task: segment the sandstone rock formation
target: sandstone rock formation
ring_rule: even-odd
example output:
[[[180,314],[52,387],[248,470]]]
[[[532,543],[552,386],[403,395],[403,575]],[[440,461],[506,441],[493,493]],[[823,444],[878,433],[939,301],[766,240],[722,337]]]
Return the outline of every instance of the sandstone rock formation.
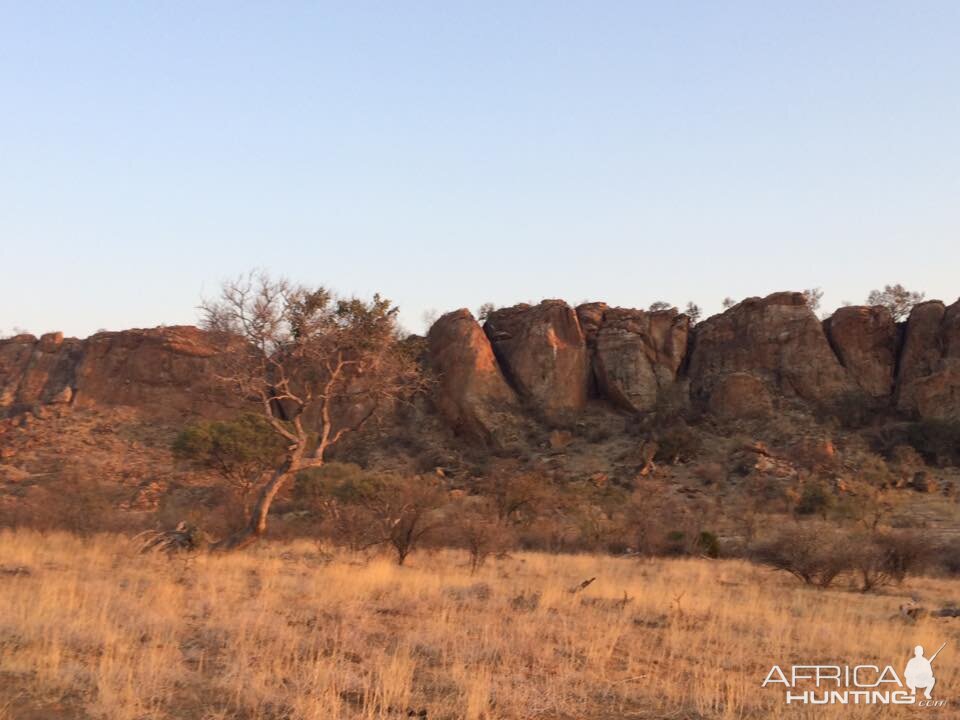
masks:
[[[897,345],[897,327],[889,311],[883,307],[851,307],[841,307],[823,324],[830,342],[840,361],[860,388],[870,396],[879,399],[889,399],[893,390]]]
[[[0,414],[17,413],[38,405],[61,402],[82,406],[117,405],[139,406],[149,414],[194,413],[212,416],[222,415],[233,403],[214,381],[220,348],[215,337],[194,327],[184,326],[99,333],[85,340],[64,339],[60,333],[47,334],[39,339],[23,335],[0,342]]]
[[[901,354],[896,393],[897,407],[903,413],[924,418],[960,420],[960,300],[948,307],[938,300],[918,304],[912,311],[906,325],[904,344]]]
[[[559,299],[493,311],[482,329],[468,310],[447,313],[429,330],[425,355],[440,377],[433,403],[452,430],[500,445],[524,432],[525,409],[550,422],[565,422],[585,406],[589,394],[631,412],[648,413],[666,398],[691,400],[720,418],[766,417],[786,399],[814,409],[847,398],[862,398],[870,407],[890,403],[906,417],[960,420],[960,300],[948,307],[936,300],[917,305],[906,323],[898,327],[883,307],[846,307],[821,324],[798,293],[776,293],[765,298],[751,298],[689,330],[688,318],[673,311],[647,312],[591,303],[572,309]],[[238,402],[214,380],[223,361],[224,340],[191,326],[100,333],[82,341],[51,333],[38,338],[27,334],[0,341],[0,419],[45,405],[66,404],[82,407],[132,405],[148,415],[178,417],[189,414],[217,417],[234,414]]]
[[[491,440],[497,436],[498,429],[511,422],[517,409],[517,398],[504,379],[487,337],[469,310],[462,309],[444,315],[433,324],[427,336],[430,363],[439,376],[439,386],[435,395],[435,401],[438,409],[455,432],[461,432]]]
[[[721,314],[707,319],[697,326],[688,369],[692,395],[725,415],[732,414],[734,407],[723,408],[721,400],[712,397],[718,386],[723,387],[726,378],[733,373],[748,374],[760,381],[771,397],[777,395],[804,400],[815,405],[827,404],[854,390],[856,386],[831,349],[820,322],[807,306],[802,293],[782,292],[763,297],[749,298]],[[741,378],[736,381],[738,387],[746,387],[746,381]],[[726,387],[721,393],[728,395],[733,391]]]
[[[565,302],[558,300],[546,300],[535,306],[524,304],[493,311],[488,317],[483,329],[506,376],[517,392],[548,420],[560,420],[581,409],[586,404],[589,372],[589,361],[584,337],[576,313]]]
[[[653,312],[609,307],[595,303],[578,307],[577,312],[592,351],[592,366],[600,394],[624,409],[640,412],[648,412],[654,409],[662,395],[673,387],[686,354],[689,319],[675,310]]]

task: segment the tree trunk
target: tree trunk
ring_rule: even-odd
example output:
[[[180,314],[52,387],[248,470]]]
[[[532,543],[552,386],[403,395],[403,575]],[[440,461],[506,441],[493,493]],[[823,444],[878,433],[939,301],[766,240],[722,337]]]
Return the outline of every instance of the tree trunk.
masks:
[[[292,462],[287,461],[282,467],[275,471],[271,478],[262,489],[246,526],[242,529],[214,545],[213,549],[217,551],[242,549],[255,543],[266,532],[268,515],[270,507],[278,492],[288,479],[297,473]]]

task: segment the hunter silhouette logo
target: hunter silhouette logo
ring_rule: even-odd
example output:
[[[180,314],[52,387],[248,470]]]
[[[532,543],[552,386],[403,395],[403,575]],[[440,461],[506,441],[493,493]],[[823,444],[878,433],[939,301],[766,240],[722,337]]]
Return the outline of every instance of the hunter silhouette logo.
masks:
[[[777,664],[772,667],[761,685],[763,689],[770,685],[784,685],[786,704],[809,704],[813,705],[848,704],[862,705],[867,704],[915,705],[919,707],[942,707],[947,705],[947,700],[934,700],[931,693],[936,684],[933,663],[947,643],[943,643],[929,659],[925,657],[923,646],[917,645],[904,669],[902,678],[891,665],[881,666],[871,664],[849,665],[794,665],[783,668]]]
[[[904,682],[915,696],[918,689],[923,689],[925,699],[931,699],[931,692],[936,682],[933,672],[932,663],[946,645],[945,642],[928,660],[924,656],[924,648],[918,644],[914,651],[914,657],[909,660],[904,671]]]

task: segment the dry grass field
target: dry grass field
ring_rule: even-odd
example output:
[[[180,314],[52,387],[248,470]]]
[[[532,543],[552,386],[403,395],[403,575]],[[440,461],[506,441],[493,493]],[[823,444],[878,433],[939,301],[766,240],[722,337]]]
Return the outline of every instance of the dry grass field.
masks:
[[[464,556],[451,551],[418,552],[407,567],[397,567],[386,557],[328,553],[310,542],[267,544],[241,554],[184,558],[136,554],[129,540],[117,536],[77,537],[20,531],[0,533],[0,719],[5,720],[61,720],[66,718],[248,720],[426,717],[480,719],[756,718],[956,716],[960,696],[960,619],[924,617],[915,623],[898,616],[898,606],[913,593],[931,608],[960,597],[960,582],[921,578],[881,595],[805,588],[790,577],[739,561],[677,560],[642,561],[592,556],[558,556],[518,553],[489,563],[471,576]],[[885,707],[785,707],[782,690],[759,687],[772,663],[891,663],[899,673],[916,643],[934,647],[949,641],[937,662],[937,698],[948,699],[947,708]],[[594,575],[597,580],[579,593],[569,589]]]

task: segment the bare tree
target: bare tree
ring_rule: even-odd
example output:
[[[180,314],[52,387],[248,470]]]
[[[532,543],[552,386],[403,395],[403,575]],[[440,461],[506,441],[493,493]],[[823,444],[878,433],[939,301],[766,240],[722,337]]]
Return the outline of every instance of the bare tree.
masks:
[[[477,481],[477,491],[491,499],[498,522],[504,525],[511,524],[524,524],[529,522],[542,510],[542,506],[548,502],[550,494],[546,478],[536,473],[497,468],[486,477]]]
[[[868,305],[879,305],[887,308],[896,322],[906,319],[913,307],[924,299],[926,293],[909,291],[899,283],[894,285],[886,285],[882,291],[878,290],[871,291],[867,299]]]
[[[478,308],[477,315],[477,320],[482,323],[487,319],[490,314],[496,310],[495,304],[491,302],[485,302]]]
[[[806,304],[811,311],[815,313],[819,310],[824,292],[818,287],[816,288],[811,288],[803,290],[803,294]]]
[[[691,301],[686,304],[684,312],[690,319],[690,324],[695,325],[699,322],[702,316],[702,309],[697,305]]]
[[[257,272],[224,284],[219,298],[202,304],[203,327],[233,339],[224,355],[226,369],[221,378],[241,398],[254,404],[273,430],[287,443],[282,461],[262,488],[246,527],[220,543],[219,548],[238,548],[252,543],[265,533],[270,506],[280,489],[301,470],[323,466],[327,452],[347,434],[358,430],[394,402],[405,400],[423,384],[415,359],[399,337],[396,308],[378,294],[369,302],[354,298],[340,299],[323,287],[311,289]]]
[[[442,526],[443,518],[439,511],[446,501],[446,494],[432,477],[408,477],[395,479],[385,483],[376,495],[367,499],[366,504],[373,518],[373,544],[385,543],[391,547],[395,553],[397,564],[402,566],[411,552],[423,541]]]
[[[454,521],[456,525],[452,539],[454,543],[464,548],[469,553],[471,574],[477,571],[491,554],[508,551],[512,541],[511,529],[498,521],[495,513],[481,498],[481,503],[461,503]]]
[[[440,315],[439,311],[435,308],[431,308],[424,310],[421,316],[422,321],[426,330],[429,330],[439,317]]]

